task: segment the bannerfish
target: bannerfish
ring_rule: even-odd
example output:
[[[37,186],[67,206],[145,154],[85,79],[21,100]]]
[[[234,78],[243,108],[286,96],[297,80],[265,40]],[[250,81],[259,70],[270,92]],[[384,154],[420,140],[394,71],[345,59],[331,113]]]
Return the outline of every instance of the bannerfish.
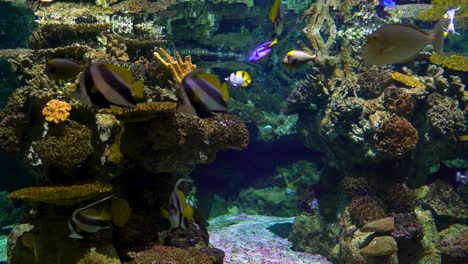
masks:
[[[250,85],[251,83],[251,77],[249,73],[244,71],[238,71],[231,73],[231,75],[229,77],[225,78],[226,81],[236,87],[240,86],[242,87],[246,87]]]
[[[133,108],[137,106],[131,90],[139,91],[143,91],[143,81],[141,80],[134,82],[132,73],[124,67],[116,65],[100,63],[96,63],[87,67],[81,75],[77,90],[72,95],[72,97],[88,105],[94,105],[100,108],[108,108],[112,105]]]
[[[432,33],[430,34],[419,28],[413,25],[395,24],[389,24],[381,27],[367,36],[367,41],[361,50],[361,55],[368,64],[380,65],[404,63],[409,61],[416,57],[421,50],[426,46],[431,43],[434,48],[435,52],[440,53],[443,49],[444,32],[441,19],[435,26]]]
[[[45,72],[48,76],[50,78],[54,80],[59,80],[70,79],[74,77],[79,73],[84,70],[85,66],[78,63],[72,60],[59,58],[54,58],[56,59],[49,60],[46,66]]]
[[[227,87],[227,83],[221,83],[217,76],[212,74],[196,73],[190,73],[183,78],[178,90],[178,100],[176,109],[179,112],[195,116],[204,117],[209,115],[213,112],[227,112],[228,108],[227,103],[229,99],[229,92]]]
[[[265,58],[271,54],[272,52],[272,47],[273,47],[277,44],[277,40],[276,38],[272,41],[265,42],[256,47],[251,53],[250,57],[249,58],[249,62],[255,63]]]
[[[186,225],[185,220],[190,221],[193,217],[193,208],[191,205],[187,204],[185,195],[182,191],[177,188],[183,181],[189,182],[193,181],[186,179],[179,179],[176,183],[173,191],[170,196],[168,210],[162,209],[161,211],[164,217],[169,219],[171,225],[171,229],[180,227],[184,230],[186,229]]]
[[[276,37],[280,36],[282,34],[284,26],[284,11],[281,0],[275,0],[271,10],[270,13],[269,17],[274,26],[274,30],[275,32],[273,36]]]
[[[90,234],[98,232],[98,231],[110,228],[110,222],[112,219],[111,213],[107,210],[101,210],[99,211],[91,207],[108,200],[113,197],[113,194],[100,200],[90,204],[82,208],[76,209],[68,221],[68,228],[70,232],[69,237],[76,239],[83,239],[86,234]]]
[[[301,50],[290,50],[285,56],[282,61],[282,62],[286,67],[290,69],[294,68],[298,68],[305,65],[306,64],[310,61],[312,61],[316,59],[316,52],[315,54],[311,54]]]

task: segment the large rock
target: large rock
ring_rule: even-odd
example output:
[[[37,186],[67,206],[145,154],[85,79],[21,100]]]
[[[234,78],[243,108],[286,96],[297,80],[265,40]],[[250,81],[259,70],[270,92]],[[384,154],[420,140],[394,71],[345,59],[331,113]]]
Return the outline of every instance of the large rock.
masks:
[[[367,223],[361,230],[364,232],[388,232],[393,230],[394,228],[394,218],[392,217],[387,217],[385,218],[377,219],[377,220]]]
[[[395,240],[395,239],[390,236],[384,236],[380,237],[376,237],[364,248],[360,250],[361,254],[368,256],[390,256],[397,252],[397,244]]]

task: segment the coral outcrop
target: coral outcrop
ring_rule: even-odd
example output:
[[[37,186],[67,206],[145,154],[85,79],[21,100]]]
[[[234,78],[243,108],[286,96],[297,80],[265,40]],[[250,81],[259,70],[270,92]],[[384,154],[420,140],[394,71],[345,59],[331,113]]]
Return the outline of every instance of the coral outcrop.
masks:
[[[416,129],[411,125],[411,123],[404,118],[396,116],[392,116],[376,131],[375,138],[377,148],[392,157],[396,157],[397,158],[415,149],[418,141],[418,133]]]

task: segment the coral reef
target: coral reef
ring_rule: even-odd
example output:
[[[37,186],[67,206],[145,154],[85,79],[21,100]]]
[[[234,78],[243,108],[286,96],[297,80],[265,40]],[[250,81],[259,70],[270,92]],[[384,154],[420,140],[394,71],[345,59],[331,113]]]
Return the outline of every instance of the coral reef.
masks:
[[[363,177],[344,177],[342,181],[342,185],[346,193],[352,198],[356,197],[365,196],[371,194],[371,187],[367,178]]]
[[[428,101],[428,105],[429,109],[427,112],[427,117],[430,125],[436,135],[441,136],[445,139],[452,141],[456,141],[458,136],[463,135],[466,128],[465,121],[465,117],[463,112],[458,106],[458,102],[455,100],[437,93],[429,95]]]
[[[433,21],[441,19],[445,13],[449,8],[458,7],[462,10],[461,12],[457,13],[458,18],[459,17],[464,17],[468,16],[468,3],[465,2],[467,1],[459,0],[432,0],[431,2],[431,6],[432,7],[427,10],[420,13],[417,17],[418,19],[423,20]]]
[[[449,69],[457,71],[468,72],[468,56],[452,54],[450,55],[440,55],[435,53],[431,55],[430,60],[431,63],[445,67]]]
[[[376,141],[377,148],[392,157],[399,157],[406,154],[411,151],[415,149],[418,141],[418,133],[416,129],[411,125],[411,123],[404,118],[396,116],[392,116],[376,131],[374,140]]]
[[[417,195],[423,204],[427,206],[433,210],[436,215],[440,216],[444,216],[461,219],[464,219],[468,217],[468,210],[464,204],[460,197],[453,189],[451,185],[442,181],[438,180],[430,185],[421,187],[417,191]]]
[[[392,183],[385,188],[384,197],[384,201],[387,207],[388,211],[396,213],[410,213],[414,211],[416,197],[413,190],[410,190],[407,186],[400,184],[396,183]]]
[[[144,251],[134,252],[130,252],[129,255],[133,260],[127,263],[131,264],[144,263],[153,263],[157,264],[174,263],[185,263],[190,264],[205,263],[210,264],[223,263],[218,261],[206,254],[195,249],[186,250],[175,247],[155,246],[152,248]]]
[[[88,184],[67,186],[41,187],[30,187],[22,189],[9,193],[8,196],[11,199],[28,201],[33,202],[41,202],[62,205],[73,205],[112,191],[112,185],[107,183],[97,182]]]
[[[411,76],[397,72],[393,72],[389,74],[394,80],[407,86],[411,88],[420,88],[424,87],[424,83],[421,82],[415,78]]]
[[[385,211],[383,203],[376,197],[368,196],[358,197],[354,198],[349,202],[348,207],[350,215],[353,221],[360,227],[364,226],[366,223],[385,217]]]
[[[166,50],[161,47],[159,50],[167,60],[164,60],[159,53],[155,52],[154,53],[155,58],[159,60],[171,73],[176,81],[179,83],[181,82],[185,75],[196,69],[196,65],[192,64],[191,58],[190,54],[185,57],[185,61],[183,61],[179,53],[180,52],[176,52],[177,61],[169,54],[168,54]]]
[[[55,123],[57,124],[64,121],[68,119],[69,115],[70,115],[71,105],[66,102],[54,99],[48,102],[47,101],[46,107],[43,108],[42,113],[46,121]]]
[[[443,257],[442,259],[444,263],[462,263],[468,255],[468,227],[464,225],[456,224],[440,232],[441,240],[441,249]]]
[[[92,131],[85,126],[74,121],[68,120],[69,121],[49,128],[45,138],[32,146],[38,155],[41,161],[47,164],[54,166],[68,168],[72,167],[84,161],[87,157],[93,153],[93,147],[91,143]]]
[[[357,94],[361,97],[365,99],[373,99],[379,97],[382,93],[392,82],[391,77],[388,72],[377,68],[369,68],[360,73],[358,77],[357,83],[359,88],[358,89]]]
[[[416,102],[410,94],[406,92],[406,89],[401,88],[397,88],[392,86],[385,89],[384,96],[384,100],[385,108],[390,112],[395,114],[406,118],[411,117],[414,111],[415,105]]]

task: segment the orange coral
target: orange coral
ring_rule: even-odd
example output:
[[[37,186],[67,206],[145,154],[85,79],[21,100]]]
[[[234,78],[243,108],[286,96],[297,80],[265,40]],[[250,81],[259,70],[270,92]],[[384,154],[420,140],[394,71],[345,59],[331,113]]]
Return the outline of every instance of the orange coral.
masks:
[[[192,71],[196,68],[196,65],[192,64],[191,58],[190,54],[185,57],[185,61],[183,61],[178,51],[176,51],[177,62],[166,50],[162,49],[164,48],[159,48],[160,52],[163,54],[166,59],[165,61],[158,52],[154,52],[154,56],[169,70],[174,77],[178,83],[180,83],[184,77],[186,75]]]
[[[59,123],[64,121],[67,120],[70,114],[71,106],[69,103],[55,99],[53,99],[48,102],[44,108],[43,107],[42,113],[45,118],[46,121],[50,122]]]

